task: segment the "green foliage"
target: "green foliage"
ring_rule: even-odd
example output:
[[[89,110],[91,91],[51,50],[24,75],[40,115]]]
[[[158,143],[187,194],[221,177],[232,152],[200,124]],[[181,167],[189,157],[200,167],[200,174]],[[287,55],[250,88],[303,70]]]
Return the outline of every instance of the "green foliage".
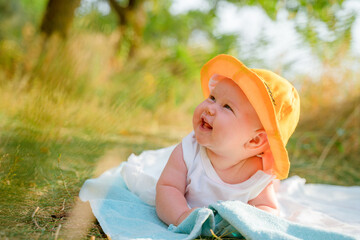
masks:
[[[85,6],[81,5],[76,11],[76,16],[73,28],[77,32],[81,31],[94,32],[98,32],[106,34],[110,34],[116,30],[118,25],[118,20],[116,14],[110,11],[110,13],[104,12],[100,12],[98,4],[107,4],[107,1],[93,1],[95,2],[90,2]],[[109,9],[110,10],[110,6]]]
[[[22,36],[23,27],[27,24],[38,26],[42,18],[42,15],[46,6],[47,1],[41,0],[26,0],[14,1],[0,0],[0,19],[1,23],[0,28],[0,40],[5,39],[19,40]]]
[[[18,1],[12,1],[0,0],[0,19],[1,23],[0,28],[0,40],[4,39],[5,37],[9,38],[10,37],[19,36],[21,32],[21,25],[24,23],[20,17],[21,12],[22,10]]]
[[[298,1],[286,1],[285,4],[287,10],[296,14],[302,13],[306,12],[311,19],[316,19],[321,21],[327,24],[328,26],[333,27],[337,21],[336,16],[336,12],[342,8],[343,0],[334,0],[330,1],[324,0],[315,1],[303,0]]]
[[[303,0],[301,1],[287,1],[284,8],[289,12],[289,17],[295,21],[297,30],[302,36],[304,41],[310,45],[315,54],[325,61],[328,61],[332,59],[342,51],[348,51],[349,49],[351,38],[351,27],[355,19],[357,13],[355,11],[344,13],[342,13],[344,0],[324,1],[326,0],[318,1],[307,1]],[[345,45],[347,49],[343,49]]]
[[[47,5],[48,1],[42,0],[21,0],[19,1],[22,10],[25,15],[22,15],[22,19],[23,17],[27,22],[31,22],[33,24],[37,26],[39,26],[43,16],[43,14],[46,8],[46,3]]]
[[[195,30],[204,32],[207,35],[211,36],[214,26],[214,16],[209,15],[208,13],[204,13],[200,11],[191,11],[185,14],[172,15],[167,8],[161,8],[154,11],[148,13],[148,23],[145,29],[144,34],[144,39],[146,42],[157,43],[169,47],[174,46],[178,44],[188,44],[188,41],[191,35]]]

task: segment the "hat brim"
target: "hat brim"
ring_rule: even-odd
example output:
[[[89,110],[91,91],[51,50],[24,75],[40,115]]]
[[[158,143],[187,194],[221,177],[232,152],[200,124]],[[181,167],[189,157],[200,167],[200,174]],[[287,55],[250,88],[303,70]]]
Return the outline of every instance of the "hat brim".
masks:
[[[245,94],[257,113],[267,135],[271,151],[274,159],[273,168],[275,174],[279,179],[283,179],[287,178],[290,166],[288,155],[285,144],[282,139],[278,122],[276,118],[275,110],[272,99],[265,84],[263,79],[237,59],[229,55],[222,54],[212,59],[203,66],[201,70],[201,83],[204,97],[207,98],[210,93],[208,82],[215,73],[231,79],[240,87]]]

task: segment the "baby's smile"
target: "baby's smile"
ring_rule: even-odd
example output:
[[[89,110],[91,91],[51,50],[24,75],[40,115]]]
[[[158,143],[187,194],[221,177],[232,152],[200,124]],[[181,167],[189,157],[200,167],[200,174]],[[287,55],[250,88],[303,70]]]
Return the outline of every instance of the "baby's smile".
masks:
[[[204,117],[206,116],[201,116],[201,125],[203,129],[205,129],[212,130],[213,128],[206,118]]]

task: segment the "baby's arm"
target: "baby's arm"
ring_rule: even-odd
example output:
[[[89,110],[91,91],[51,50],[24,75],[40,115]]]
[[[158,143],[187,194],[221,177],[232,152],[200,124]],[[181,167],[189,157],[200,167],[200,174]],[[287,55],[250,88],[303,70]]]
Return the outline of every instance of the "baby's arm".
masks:
[[[279,214],[278,205],[274,188],[274,185],[272,181],[257,197],[249,201],[248,204],[252,205],[267,212],[277,215]]]
[[[182,144],[180,143],[174,150],[171,155],[158,181],[156,188],[156,210],[158,215],[160,219],[169,225],[171,224],[178,225],[191,213],[193,209],[190,209],[187,204],[185,197],[187,169],[183,157]]]

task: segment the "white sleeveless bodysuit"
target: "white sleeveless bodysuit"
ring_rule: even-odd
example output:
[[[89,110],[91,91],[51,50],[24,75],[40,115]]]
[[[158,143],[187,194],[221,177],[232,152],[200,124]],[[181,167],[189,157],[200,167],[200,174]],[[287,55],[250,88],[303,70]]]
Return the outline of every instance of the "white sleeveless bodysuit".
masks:
[[[229,184],[222,181],[214,169],[207,155],[205,148],[198,144],[195,138],[194,132],[192,132],[182,140],[183,156],[188,170],[186,191],[185,196],[190,207],[205,207],[220,200],[239,200],[245,203],[257,197],[275,177],[274,175],[270,175],[260,170],[258,171],[246,181],[238,184]]]

